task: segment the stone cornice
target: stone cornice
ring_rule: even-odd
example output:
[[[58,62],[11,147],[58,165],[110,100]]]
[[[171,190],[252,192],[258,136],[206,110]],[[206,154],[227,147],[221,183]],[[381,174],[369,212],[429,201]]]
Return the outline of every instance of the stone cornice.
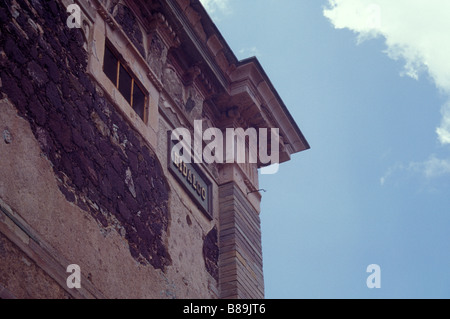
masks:
[[[272,127],[280,128],[280,133],[285,139],[285,143],[289,145],[288,149],[295,153],[311,148],[286,107],[284,103],[273,86],[270,80],[265,73],[259,62],[256,58],[251,58],[241,62],[232,76],[233,82],[245,80],[249,85],[249,93],[253,98],[257,100],[256,104],[267,119],[271,119],[271,123]]]
[[[199,38],[187,16],[177,3],[177,0],[167,0],[166,3],[169,8],[181,24],[181,26],[184,31],[189,39],[191,40],[192,44],[204,62],[204,63],[212,72],[216,79],[220,84],[226,92],[229,86],[229,82],[226,77],[226,73],[219,67],[204,43]]]
[[[177,34],[167,20],[165,16],[161,13],[156,13],[152,15],[150,25],[152,29],[157,31],[160,35],[167,47],[178,47],[181,43],[180,39],[178,38]]]
[[[198,53],[205,62],[202,66],[208,68],[222,86],[223,90],[215,95],[215,101],[218,107],[222,112],[232,106],[238,106],[249,126],[279,128],[281,137],[280,144],[280,149],[285,151],[282,161],[289,160],[291,154],[305,150],[310,148],[309,144],[272,84],[257,58],[251,58],[239,61],[233,53],[198,0],[167,0],[167,4],[180,20],[188,38],[194,45]]]
[[[168,48],[180,48],[180,54],[186,54],[187,60],[177,68],[183,83],[188,86],[194,84],[199,88],[206,99],[211,99],[221,113],[234,106],[238,106],[241,117],[248,127],[280,128],[280,149],[283,153],[280,159],[282,163],[290,159],[290,155],[311,148],[256,57],[239,61],[231,50],[198,0],[167,0],[161,2],[157,9],[149,5],[145,10],[147,31],[157,33]],[[100,4],[98,8],[98,12],[112,28],[120,29],[113,18]],[[165,91],[160,82],[150,69],[148,76],[156,84],[159,91]],[[220,121],[220,115],[215,119]]]

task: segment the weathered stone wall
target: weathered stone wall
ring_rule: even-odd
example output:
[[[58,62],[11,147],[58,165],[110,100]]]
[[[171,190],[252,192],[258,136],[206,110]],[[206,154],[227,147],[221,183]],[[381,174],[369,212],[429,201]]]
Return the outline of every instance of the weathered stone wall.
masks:
[[[27,298],[34,298],[67,299],[71,296],[47,274],[31,260],[13,243],[0,233],[0,270],[0,282],[8,287],[8,291],[14,291],[14,297],[22,299]]]
[[[132,255],[123,228],[118,230],[119,224],[104,226],[88,211],[82,209],[72,202],[68,201],[60,189],[61,182],[54,173],[51,162],[45,157],[38,140],[34,136],[28,121],[17,115],[17,109],[6,98],[0,101],[0,126],[7,129],[11,137],[8,144],[0,139],[0,155],[3,164],[0,168],[0,231],[20,248],[27,257],[57,282],[64,289],[75,298],[105,297],[110,298],[166,298],[180,294],[184,284],[172,284],[176,277],[170,265],[165,267],[165,272],[155,268],[151,265],[139,263]],[[66,267],[70,264],[78,264],[81,269],[81,290],[67,288],[66,283]],[[17,268],[8,274],[8,281],[0,284],[17,297],[23,294],[13,282],[20,282],[23,276],[21,265],[17,264]],[[39,286],[40,277],[36,277],[36,281],[28,284]],[[4,214],[5,209],[14,217],[15,221]],[[40,295],[30,295],[27,297],[40,298]],[[28,291],[38,291],[31,286]]]
[[[242,112],[236,125],[231,122],[229,127],[266,125],[268,120],[245,89],[231,98],[226,91],[222,92],[209,66],[225,72],[226,83],[239,82],[250,74],[251,83],[260,83],[259,67],[237,65],[213,28],[202,29],[209,22],[198,1],[180,0],[142,1],[104,0],[79,2],[88,13],[88,29],[71,29],[66,26],[67,13],[61,0],[0,0],[0,204],[4,203],[24,221],[14,226],[0,213],[0,298],[3,290],[24,298],[48,297],[167,298],[263,298],[264,294],[259,206],[261,197],[254,190],[258,188],[257,168],[234,165],[200,165],[213,184],[213,220],[207,219],[167,168],[167,131],[179,127],[192,128],[193,120],[203,120],[204,129],[217,126],[226,128],[229,106],[239,104]],[[123,60],[134,68],[133,74],[139,77],[150,98],[148,122],[129,114],[134,111],[101,80],[102,49],[106,40],[120,48]],[[74,294],[65,285],[65,268],[69,262],[81,265],[85,291]],[[257,100],[274,102],[272,88],[258,84]],[[212,54],[211,65],[202,63],[194,41],[200,41],[206,55]],[[197,35],[182,31],[185,23],[190,23]],[[263,112],[275,112],[271,104]],[[149,5],[140,13],[138,6]],[[176,15],[170,11],[179,4]]]
[[[34,135],[39,142],[43,153],[50,161],[60,187],[67,200],[87,211],[104,227],[114,226],[128,241],[131,254],[138,262],[149,263],[160,270],[172,262],[165,246],[165,237],[169,222],[169,215],[167,207],[168,193],[167,183],[155,154],[151,151],[120,115],[86,75],[87,55],[84,49],[82,31],[66,28],[67,13],[57,1],[7,1],[1,3],[0,14],[1,31],[0,42],[3,49],[1,60],[1,90],[16,106],[20,115],[29,121]]]
[[[20,298],[54,297],[161,298],[218,298],[218,239],[217,220],[208,221],[168,173],[166,166],[167,146],[164,141],[170,125],[160,125],[157,150],[142,137],[98,83],[88,75],[88,45],[81,29],[70,29],[65,25],[68,14],[61,2],[53,0],[8,0],[0,2],[0,131],[4,135],[0,141],[0,198],[24,223],[9,227],[4,220],[10,220],[0,212],[0,235],[7,233],[1,240],[0,290],[5,289]],[[130,9],[119,4],[111,12],[142,56],[146,55],[145,43]],[[82,273],[82,285],[89,290],[74,295],[65,285],[65,267],[70,263],[80,264]],[[165,61],[158,60],[156,74],[165,82],[162,70]],[[153,62],[150,52],[145,60]],[[44,293],[45,287],[54,291]],[[28,237],[28,232],[39,237]]]

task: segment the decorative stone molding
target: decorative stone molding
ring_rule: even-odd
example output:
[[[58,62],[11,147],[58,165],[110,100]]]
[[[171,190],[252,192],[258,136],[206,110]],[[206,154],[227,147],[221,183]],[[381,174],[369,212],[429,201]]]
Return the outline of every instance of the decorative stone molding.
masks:
[[[199,65],[194,65],[186,71],[183,77],[183,82],[187,85],[192,85],[199,75],[202,74],[201,67],[200,69]]]
[[[182,78],[183,83],[187,86],[192,86],[190,85],[196,84],[201,91],[205,99],[209,98],[214,95],[216,91],[213,85],[203,70],[202,71],[201,63],[197,63],[188,69],[184,74]]]
[[[102,5],[100,5],[97,10],[99,14],[103,19],[109,26],[112,30],[114,30],[116,29],[116,25],[113,19],[107,11]]]
[[[151,16],[150,26],[151,30],[158,32],[165,44],[169,48],[174,47],[178,47],[182,44],[176,33],[165,17],[162,13],[156,13]]]

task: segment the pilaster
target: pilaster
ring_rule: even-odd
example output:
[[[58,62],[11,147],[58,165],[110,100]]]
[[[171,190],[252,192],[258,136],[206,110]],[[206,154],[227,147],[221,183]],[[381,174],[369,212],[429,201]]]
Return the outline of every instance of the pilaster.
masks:
[[[219,276],[220,298],[227,299],[260,299],[264,298],[264,285],[262,256],[261,233],[260,220],[258,212],[252,206],[247,198],[235,182],[229,182],[219,186],[219,206],[220,210],[219,223]]]

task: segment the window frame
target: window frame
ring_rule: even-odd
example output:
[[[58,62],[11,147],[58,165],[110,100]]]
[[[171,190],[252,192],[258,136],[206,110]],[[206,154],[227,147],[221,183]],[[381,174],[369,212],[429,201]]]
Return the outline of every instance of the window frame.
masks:
[[[106,40],[104,47],[104,51],[102,63],[102,71],[111,82],[124,99],[143,122],[147,125],[149,113],[148,106],[149,98],[149,94],[147,90],[143,89],[143,85],[137,80],[133,72],[131,72],[119,54],[110,41]],[[107,50],[114,56],[117,61],[117,65],[115,67],[115,76],[116,78],[114,82],[105,71],[105,58]],[[120,89],[120,76],[121,66],[131,79],[130,95],[128,98],[124,95]],[[135,108],[134,103],[134,91],[135,85],[141,92],[144,97],[143,107],[142,112],[142,117]]]

